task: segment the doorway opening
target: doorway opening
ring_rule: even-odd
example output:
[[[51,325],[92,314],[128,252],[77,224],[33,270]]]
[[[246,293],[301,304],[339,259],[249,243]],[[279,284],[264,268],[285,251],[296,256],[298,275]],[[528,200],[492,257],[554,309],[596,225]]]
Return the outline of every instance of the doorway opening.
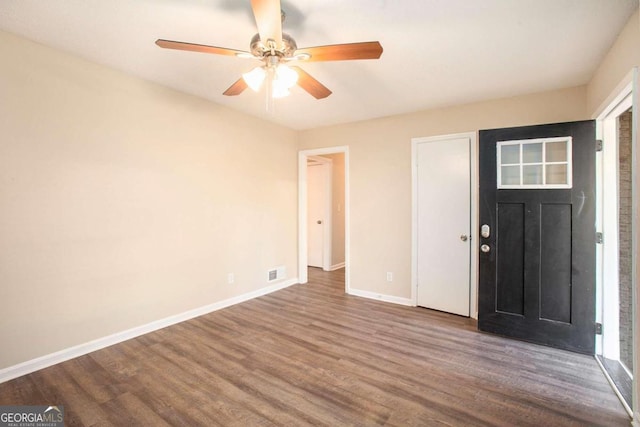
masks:
[[[348,146],[299,151],[298,197],[299,223],[298,272],[300,283],[307,283],[312,270],[314,278],[322,277],[322,273],[339,272],[343,273],[330,275],[333,280],[344,277],[344,291],[349,294],[349,204],[348,181]]]
[[[597,359],[625,408],[631,416],[634,363],[634,354],[633,289],[634,285],[633,264],[633,253],[635,226],[633,219],[634,194],[633,177],[636,173],[633,159],[635,155],[632,130],[634,117],[633,113],[632,86],[628,85],[600,118],[599,123],[599,136],[603,142],[598,167],[599,176],[598,183],[598,216],[597,229],[600,234],[598,256],[599,273],[597,277],[599,301],[598,307],[599,317],[598,322],[602,325],[601,334],[597,336]]]

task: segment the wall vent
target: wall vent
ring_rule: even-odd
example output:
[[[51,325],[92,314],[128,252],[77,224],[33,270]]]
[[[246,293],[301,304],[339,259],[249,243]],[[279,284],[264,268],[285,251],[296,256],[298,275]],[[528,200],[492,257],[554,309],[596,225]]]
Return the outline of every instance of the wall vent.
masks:
[[[268,277],[266,281],[271,282],[279,280],[286,278],[286,269],[283,265],[278,267],[274,267],[268,271]]]

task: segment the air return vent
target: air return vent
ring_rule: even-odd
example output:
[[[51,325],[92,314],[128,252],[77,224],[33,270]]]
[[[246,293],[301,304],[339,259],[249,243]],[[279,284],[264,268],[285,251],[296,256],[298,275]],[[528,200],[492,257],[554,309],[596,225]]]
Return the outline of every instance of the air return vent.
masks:
[[[286,278],[286,268],[283,266],[279,266],[273,268],[268,271],[268,277],[266,281],[271,282],[279,280]]]

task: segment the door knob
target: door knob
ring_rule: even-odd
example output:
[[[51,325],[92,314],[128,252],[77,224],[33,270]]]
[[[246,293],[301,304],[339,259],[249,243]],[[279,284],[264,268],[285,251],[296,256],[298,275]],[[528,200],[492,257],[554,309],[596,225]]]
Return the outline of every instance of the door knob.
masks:
[[[462,234],[460,237],[460,240],[464,242],[466,242],[468,240],[468,236],[466,234]]]
[[[317,220],[317,224],[322,224],[322,221],[321,220]]]
[[[480,249],[483,253],[487,253],[490,252],[490,246],[486,244],[482,244],[484,245],[481,245]]]

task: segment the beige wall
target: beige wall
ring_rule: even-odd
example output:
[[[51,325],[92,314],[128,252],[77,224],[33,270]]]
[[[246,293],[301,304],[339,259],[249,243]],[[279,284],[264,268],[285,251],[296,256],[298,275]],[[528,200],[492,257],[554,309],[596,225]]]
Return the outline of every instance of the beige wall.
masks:
[[[623,29],[593,76],[587,87],[587,111],[594,117],[601,112],[601,110],[616,87],[634,67],[640,66],[640,15],[637,9]]]
[[[123,74],[0,32],[0,289],[0,369],[82,343],[265,287],[268,268],[283,265],[295,277],[297,250],[297,161],[295,132]],[[235,284],[227,285],[228,272],[235,272]]]
[[[587,119],[586,106],[586,87],[577,87],[564,90],[479,103],[318,129],[300,132],[299,150],[333,146],[349,145],[350,197],[350,260],[351,288],[402,298],[411,298],[411,138],[448,134],[500,127]],[[394,282],[386,282],[386,272],[394,272]]]

